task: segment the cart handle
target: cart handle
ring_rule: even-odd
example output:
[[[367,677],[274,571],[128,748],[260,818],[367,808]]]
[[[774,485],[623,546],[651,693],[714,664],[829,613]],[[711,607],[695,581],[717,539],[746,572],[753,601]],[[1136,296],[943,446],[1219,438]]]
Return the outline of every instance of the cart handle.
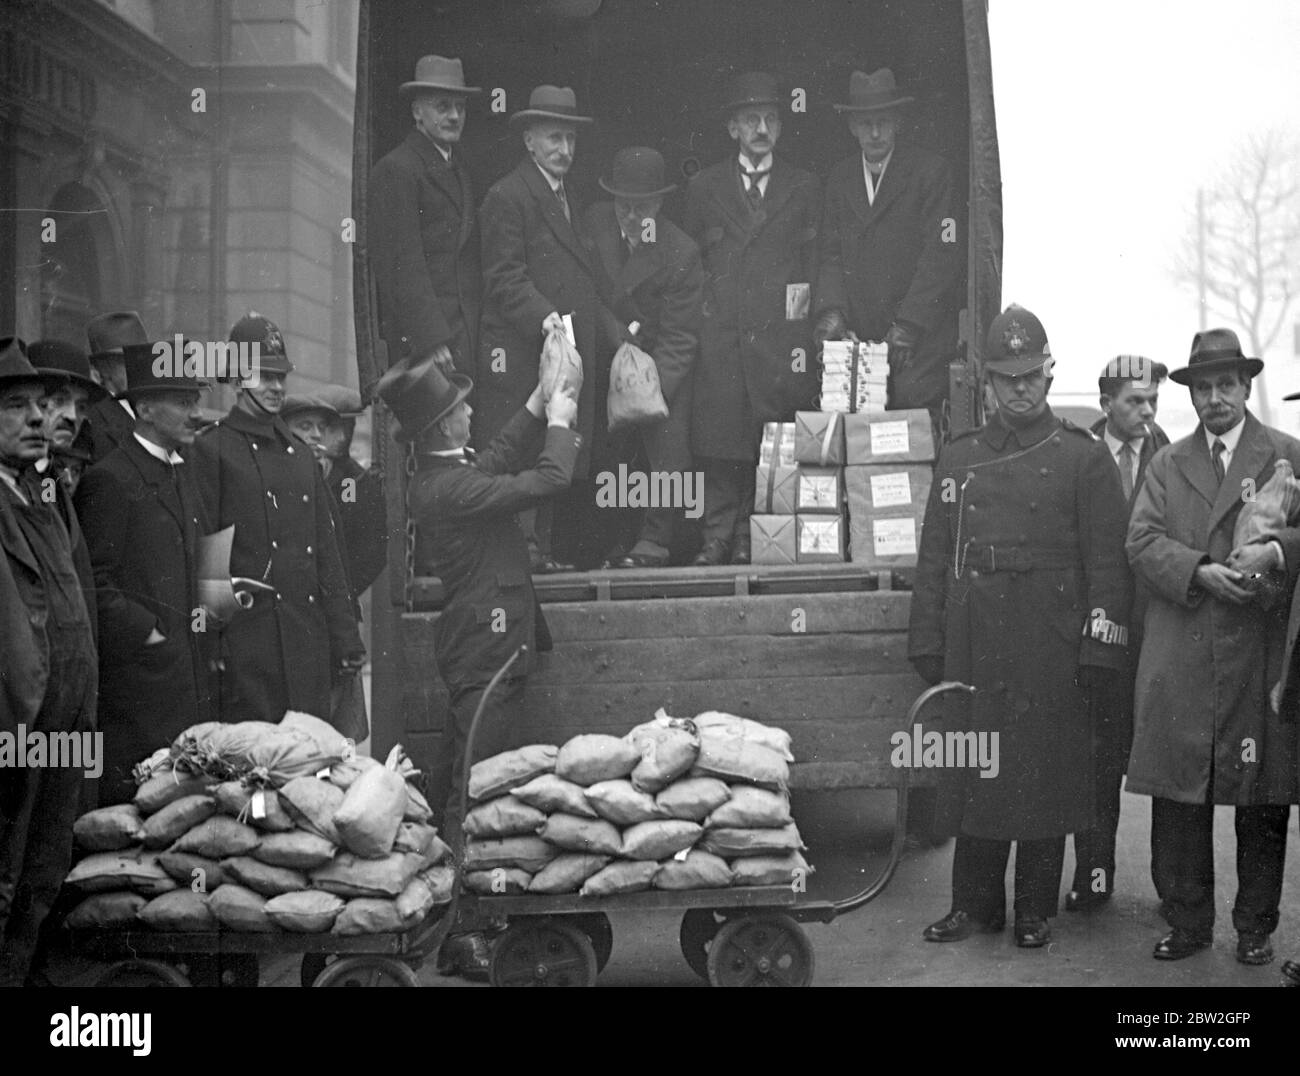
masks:
[[[527,653],[529,647],[525,644],[518,647],[492,677],[481,696],[467,733],[462,770],[458,777],[461,787],[461,804],[467,814],[469,809],[469,796],[468,789],[472,766],[474,742],[488,699],[515,662]]]

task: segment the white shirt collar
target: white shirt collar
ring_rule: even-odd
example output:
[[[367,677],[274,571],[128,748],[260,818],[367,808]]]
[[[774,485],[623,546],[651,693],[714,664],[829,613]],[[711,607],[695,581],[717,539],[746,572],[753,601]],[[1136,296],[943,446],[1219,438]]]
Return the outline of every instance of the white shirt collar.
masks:
[[[868,197],[869,204],[874,204],[874,198],[894,152],[892,148],[877,172],[872,174],[864,155],[862,159],[864,182]]]
[[[425,454],[438,457],[447,458],[467,458],[464,448],[460,448],[445,450],[426,450]]]
[[[538,169],[547,182],[553,192],[558,191],[562,181],[557,179],[537,162],[534,158],[530,158]]]
[[[136,416],[134,410],[128,401],[124,398],[119,398],[117,401],[133,420]]]
[[[142,436],[139,432],[133,431],[133,436],[150,455],[161,462],[169,464],[173,466],[184,463],[184,459],[175,451],[168,453],[160,446]]]
[[[1207,445],[1213,459],[1213,444],[1216,439],[1222,441],[1225,447],[1226,454],[1230,457],[1234,453],[1244,428],[1245,415],[1234,427],[1224,433],[1217,435],[1213,434],[1207,429],[1203,429]]]
[[[738,155],[739,164],[742,170],[747,173],[758,171],[770,171],[773,166],[773,154],[770,152],[759,161],[757,165],[751,163],[748,157],[742,153]]]
[[[1126,442],[1114,436],[1108,426],[1103,426],[1103,435],[1105,442],[1112,455],[1117,455]],[[1137,437],[1127,442],[1135,454],[1139,454],[1145,437]]]

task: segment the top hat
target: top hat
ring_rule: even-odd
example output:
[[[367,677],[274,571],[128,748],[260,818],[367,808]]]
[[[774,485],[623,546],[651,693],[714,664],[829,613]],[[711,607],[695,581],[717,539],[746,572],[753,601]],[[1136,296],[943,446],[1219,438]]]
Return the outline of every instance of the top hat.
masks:
[[[456,372],[444,374],[431,355],[413,364],[404,359],[386,371],[377,383],[376,392],[393,413],[398,425],[393,435],[398,442],[409,442],[442,418],[467,397],[474,387],[469,376]]]
[[[91,319],[86,327],[91,361],[122,357],[122,347],[127,344],[149,343],[149,337],[138,313],[131,311],[101,314]]]
[[[594,122],[592,117],[580,115],[577,109],[575,92],[569,87],[558,87],[551,85],[542,85],[533,89],[530,95],[528,108],[517,112],[510,116],[509,122],[512,127],[519,127],[542,120],[556,120],[576,124],[586,124]]]
[[[418,92],[445,93],[455,95],[474,95],[482,93],[482,88],[466,86],[460,58],[446,58],[435,55],[425,55],[417,61],[413,80],[403,83],[399,89],[399,94],[406,99]]]
[[[862,112],[896,107],[914,101],[914,97],[899,94],[892,69],[883,68],[869,75],[857,70],[851,74],[849,86],[849,102],[845,104],[834,104],[833,108],[838,112]]]
[[[276,324],[258,312],[251,310],[232,327],[229,338],[231,342],[259,345],[259,361],[256,367],[260,373],[289,374],[295,369],[287,357],[283,335]]]
[[[984,370],[1010,376],[1022,376],[1040,368],[1052,358],[1045,331],[1039,319],[1029,309],[1013,304],[993,319],[987,332],[984,358]]]
[[[619,198],[652,198],[664,195],[676,189],[675,185],[664,183],[665,164],[662,155],[656,150],[646,147],[630,147],[619,151],[612,162],[611,178],[608,182],[602,177],[597,181],[603,189]]]
[[[15,382],[40,382],[48,387],[63,383],[66,377],[62,374],[50,375],[35,368],[27,357],[25,342],[16,337],[0,337],[0,388]]]
[[[1236,333],[1227,328],[1215,328],[1196,333],[1194,337],[1188,366],[1170,373],[1170,379],[1180,384],[1190,385],[1193,378],[1199,374],[1216,371],[1229,367],[1241,367],[1245,376],[1253,378],[1263,369],[1263,360],[1244,356]]]
[[[201,377],[186,375],[184,349],[178,354],[174,340],[162,342],[166,345],[166,351],[161,351],[155,343],[130,344],[123,348],[127,383],[126,391],[120,395],[128,399],[140,394],[158,391],[199,391],[208,387],[210,383]]]
[[[748,72],[735,77],[729,85],[722,111],[728,115],[746,107],[762,105],[780,106],[783,102],[775,78],[769,74],[761,72]]]
[[[41,340],[30,345],[27,352],[29,361],[42,373],[60,376],[63,380],[85,389],[89,395],[89,402],[94,403],[109,397],[110,393],[90,376],[89,360],[85,351],[73,344],[56,340]]]

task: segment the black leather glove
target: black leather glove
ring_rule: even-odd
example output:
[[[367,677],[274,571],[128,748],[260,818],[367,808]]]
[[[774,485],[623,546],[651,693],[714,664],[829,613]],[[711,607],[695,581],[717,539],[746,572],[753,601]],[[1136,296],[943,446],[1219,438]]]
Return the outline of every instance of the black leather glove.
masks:
[[[1091,692],[1101,690],[1110,684],[1115,676],[1115,671],[1106,667],[1087,665],[1080,665],[1076,672],[1075,682],[1078,687]]]
[[[909,659],[916,671],[927,684],[931,686],[940,683],[943,679],[944,667],[944,659],[937,655],[919,655]]]
[[[892,324],[885,336],[885,342],[888,347],[888,360],[892,371],[900,372],[911,362],[914,352],[920,341],[921,331],[908,323],[899,321]]]
[[[816,348],[820,349],[825,340],[843,338],[847,331],[847,320],[843,311],[837,308],[827,308],[818,315],[814,328],[813,337]]]

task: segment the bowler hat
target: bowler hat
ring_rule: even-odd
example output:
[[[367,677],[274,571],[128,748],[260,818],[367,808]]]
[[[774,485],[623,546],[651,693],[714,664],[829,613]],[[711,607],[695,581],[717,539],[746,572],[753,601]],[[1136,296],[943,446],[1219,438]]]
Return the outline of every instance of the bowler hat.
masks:
[[[376,392],[393,413],[398,425],[393,435],[398,442],[409,442],[442,418],[467,397],[474,387],[469,376],[456,372],[444,374],[431,355],[413,364],[404,359],[386,371],[377,384]]]
[[[265,373],[289,374],[295,369],[288,359],[283,336],[276,323],[257,312],[251,310],[232,327],[229,340],[236,343],[258,344],[259,351],[258,372]]]
[[[1197,375],[1232,367],[1239,367],[1247,377],[1256,377],[1264,367],[1261,359],[1243,356],[1237,334],[1228,328],[1216,328],[1195,333],[1187,367],[1170,372],[1170,379],[1180,384],[1189,385]]]
[[[1039,369],[1052,358],[1045,331],[1039,319],[1029,309],[1013,304],[992,320],[987,333],[984,358],[984,370],[1010,376],[1020,376]]]
[[[413,80],[403,83],[398,91],[405,98],[421,91],[459,95],[474,95],[482,93],[482,88],[466,86],[460,58],[446,58],[435,55],[425,55],[417,61]]]
[[[833,108],[838,112],[859,112],[885,109],[903,105],[916,99],[911,96],[899,95],[892,69],[883,68],[869,75],[857,70],[851,74],[849,86],[849,102],[844,104],[834,104]]]
[[[722,109],[728,116],[743,108],[762,105],[780,106],[783,102],[775,78],[769,74],[761,72],[750,72],[736,76],[729,85]]]
[[[181,352],[177,354],[176,343],[177,339],[160,342],[166,349],[155,343],[129,344],[123,349],[124,353],[127,387],[122,396],[129,399],[140,394],[161,391],[198,391],[209,387],[209,382],[198,376],[188,376],[185,372],[185,343],[181,344]]]
[[[534,88],[530,94],[528,107],[511,115],[509,122],[512,127],[518,127],[545,120],[554,120],[577,124],[588,124],[594,122],[592,117],[580,115],[577,110],[576,95],[572,88],[546,84]]]
[[[149,337],[138,313],[131,311],[103,313],[91,319],[87,325],[87,335],[91,362],[109,358],[121,358],[123,346],[127,344],[148,343]]]
[[[76,345],[64,341],[52,340],[41,340],[30,344],[27,352],[29,360],[41,373],[57,375],[69,382],[86,390],[92,403],[108,398],[110,393],[90,376],[89,360],[85,351]]]
[[[619,151],[612,162],[611,179],[607,182],[603,177],[598,180],[600,187],[619,198],[650,198],[662,196],[676,189],[674,184],[665,185],[665,164],[662,155],[650,147],[630,147]]]
[[[27,358],[25,342],[16,337],[0,337],[0,387],[16,382],[39,382],[49,387],[62,383],[66,379],[61,375],[50,375],[37,370]]]

